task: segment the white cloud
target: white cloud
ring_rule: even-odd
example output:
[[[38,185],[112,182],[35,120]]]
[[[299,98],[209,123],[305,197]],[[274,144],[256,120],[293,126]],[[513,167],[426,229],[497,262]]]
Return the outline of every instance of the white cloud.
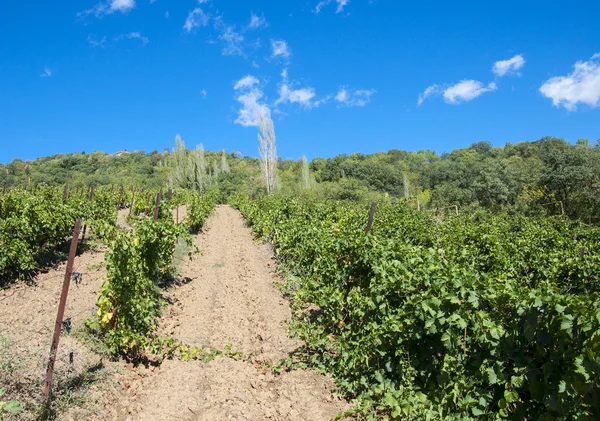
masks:
[[[442,85],[434,84],[425,89],[418,97],[417,106],[420,106],[427,98],[441,94],[444,98],[445,102],[452,104],[457,104],[470,101],[487,92],[495,91],[497,87],[493,81],[486,86],[482,82],[474,80],[463,80],[453,85]]]
[[[246,88],[250,88],[259,83],[259,80],[255,77],[251,75],[248,75],[238,80],[234,86],[234,90],[238,90]]]
[[[264,15],[259,16],[251,12],[251,16],[249,24],[248,23],[247,28],[252,29],[257,29],[259,28],[268,26],[268,24]]]
[[[135,6],[135,0],[109,0],[111,1],[98,3],[91,8],[78,13],[77,16],[78,18],[83,19],[92,14],[97,17],[101,17],[105,15],[111,14],[117,11],[125,13],[134,8]]]
[[[594,108],[600,106],[600,52],[591,57],[590,61],[579,61],[575,63],[573,72],[566,76],[561,76],[553,77],[544,82],[539,89],[540,93],[546,97],[552,100],[554,106],[558,107],[562,106],[571,111],[575,111],[578,104],[584,104]]]
[[[135,0],[112,0],[110,3],[110,9],[114,11],[118,11],[125,12],[135,7]]]
[[[196,27],[205,26],[207,25],[209,20],[209,15],[205,14],[203,10],[199,8],[195,8],[189,13],[187,17],[183,28],[189,33]]]
[[[443,96],[446,102],[453,104],[470,101],[487,92],[495,91],[497,88],[496,84],[492,82],[485,86],[482,82],[474,80],[464,80],[443,90]]]
[[[314,13],[319,14],[322,9],[326,6],[330,4],[333,0],[321,0],[316,6],[314,10]],[[351,1],[349,0],[334,0],[337,4],[336,13],[340,13],[343,12],[344,7]]]
[[[165,18],[169,18],[170,14],[169,11],[166,11],[165,14]]]
[[[271,40],[272,56],[273,57],[281,56],[285,58],[287,58],[291,56],[291,50],[289,47],[287,42],[283,40]]]
[[[97,47],[104,48],[106,41],[106,36],[99,40],[94,37],[90,34],[87,40],[89,44],[95,47]]]
[[[503,76],[507,74],[518,74],[518,70],[522,68],[526,62],[523,56],[519,54],[507,60],[496,61],[493,66],[492,71],[498,76]]]
[[[315,105],[312,101],[316,94],[314,88],[310,87],[305,88],[293,89],[288,80],[288,74],[286,68],[282,72],[282,81],[279,86],[279,97],[275,103],[275,105],[286,102],[293,103],[297,103],[309,108]]]
[[[201,93],[203,96],[204,97],[208,96],[207,95],[207,92],[204,88],[201,92]]]
[[[319,107],[319,106],[328,102],[334,96],[330,95],[328,95],[326,96],[313,102],[313,106],[315,107]]]
[[[47,66],[42,73],[39,75],[42,77],[51,77],[52,75],[52,71]]]
[[[144,36],[139,32],[129,32],[131,33],[121,34],[119,35],[114,38],[115,42],[118,42],[125,39],[137,39],[141,41],[143,45],[144,45],[148,44],[149,40],[148,38]]]
[[[361,107],[367,105],[370,101],[371,96],[377,92],[373,89],[368,90],[364,89],[349,90],[344,86],[340,87],[340,88],[335,96],[335,99],[338,103],[338,107],[348,107],[357,106]]]
[[[310,107],[313,105],[311,101],[316,95],[314,89],[310,87],[308,88],[295,89],[291,89],[289,85],[285,83],[280,85],[279,92],[280,96],[276,103],[277,104],[284,102],[298,103],[306,107]]]
[[[431,96],[438,94],[440,92],[440,88],[438,84],[434,84],[425,89],[425,91],[421,94],[420,94],[418,99],[417,106],[420,106],[424,101],[426,99]]]
[[[238,111],[238,115],[234,122],[245,127],[253,126],[257,126],[259,115],[268,113],[270,111],[267,105],[262,102],[263,93],[259,86],[256,86],[260,83],[257,78],[251,75],[247,75],[235,83],[234,90],[240,94],[235,99],[241,104],[241,108]]]
[[[344,7],[348,4],[350,0],[336,0],[337,4],[336,13],[340,13],[342,12]]]
[[[222,55],[237,55],[244,56],[243,46],[244,38],[239,32],[236,32],[234,25],[225,25],[219,37],[224,42],[224,46],[222,50]]]

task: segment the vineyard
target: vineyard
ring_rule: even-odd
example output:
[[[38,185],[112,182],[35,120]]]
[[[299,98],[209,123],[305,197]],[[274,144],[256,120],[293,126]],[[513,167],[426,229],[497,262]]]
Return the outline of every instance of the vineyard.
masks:
[[[39,273],[50,272],[66,258],[64,250],[74,233],[76,219],[82,228],[74,242],[78,247],[79,254],[95,249],[103,249],[106,276],[98,293],[95,314],[85,320],[86,329],[105,344],[107,350],[115,356],[124,356],[130,360],[139,360],[152,352],[151,346],[162,342],[155,333],[163,304],[161,286],[173,277],[175,249],[182,244],[190,257],[194,251],[190,232],[197,232],[214,209],[219,197],[218,190],[210,190],[203,194],[183,190],[171,192],[164,199],[160,191],[129,191],[111,186],[71,192],[65,188],[46,187],[27,190],[20,188],[5,190],[0,200],[0,234],[3,250],[0,260],[0,277],[2,284],[9,287],[15,280],[35,283]],[[14,356],[3,350],[0,360],[7,377],[0,376],[2,394],[19,398],[18,384],[11,384],[10,371],[14,370]],[[23,409],[17,400],[0,402],[0,414],[20,413]],[[127,211],[126,228],[117,226],[117,213]],[[30,410],[37,412],[40,398],[26,399]],[[179,206],[185,203],[189,209],[184,219],[178,221]],[[70,318],[68,326],[63,323],[63,334],[69,334]],[[81,274],[74,272],[72,278],[80,283]],[[7,329],[0,329],[0,339],[4,342],[3,332]]]
[[[271,242],[288,280],[283,289],[292,297],[294,315],[291,331],[306,343],[281,368],[316,366],[333,375],[346,395],[357,400],[356,413],[370,419],[502,419],[591,420],[600,418],[600,310],[598,284],[600,277],[600,230],[562,218],[529,218],[479,212],[442,218],[420,212],[404,204],[378,204],[372,230],[365,235],[368,207],[341,202],[312,202],[272,196],[252,200],[240,194],[230,201],[243,212],[258,237]]]
[[[219,223],[207,246],[208,256],[200,257],[198,241],[223,194],[215,187],[200,194],[191,190],[145,191],[108,186],[71,192],[66,188],[8,189],[0,199],[2,252],[0,276],[9,293],[17,281],[32,282],[66,260],[65,250],[77,219],[83,228],[76,241],[79,253],[101,253],[100,283],[96,284],[93,314],[83,308],[82,335],[112,359],[138,365],[167,364],[136,409],[140,420],[163,413],[155,393],[188,394],[192,390],[170,380],[184,375],[192,384],[206,378],[206,370],[229,363],[229,381],[254,390],[255,407],[231,407],[217,416],[260,409],[275,384],[279,400],[288,399],[276,413],[285,419],[295,419],[287,406],[349,419],[456,420],[535,419],[558,420],[591,420],[600,418],[600,289],[600,229],[562,216],[540,217],[491,213],[485,210],[466,212],[421,212],[409,201],[382,199],[371,209],[357,202],[316,200],[304,196],[232,194],[227,201],[241,212],[256,238],[271,244],[284,280],[278,285],[291,306],[291,314],[272,312],[283,304],[271,288],[268,269],[257,269],[263,256],[255,254],[231,208],[219,208]],[[2,350],[0,361],[7,374],[0,378],[0,412],[51,420],[53,403],[23,390],[23,379],[13,377],[15,356]],[[68,343],[56,378],[50,385],[59,397],[75,372],[68,362],[81,346],[68,336],[70,325],[63,324],[60,336]],[[324,380],[312,376],[288,383],[309,368],[331,375],[350,407],[335,400],[323,401]],[[302,342],[293,344],[278,324],[264,324],[270,318],[290,322],[290,333]],[[305,392],[296,391],[294,401],[286,390],[307,382],[312,386]],[[268,382],[254,378],[262,372],[274,377]],[[262,418],[271,413],[268,407],[253,414]],[[10,294],[0,298],[0,302],[10,306]],[[189,262],[185,274],[179,273],[183,261]],[[27,289],[18,290],[26,301]],[[205,282],[216,278],[209,290]],[[217,388],[222,397],[231,393]]]

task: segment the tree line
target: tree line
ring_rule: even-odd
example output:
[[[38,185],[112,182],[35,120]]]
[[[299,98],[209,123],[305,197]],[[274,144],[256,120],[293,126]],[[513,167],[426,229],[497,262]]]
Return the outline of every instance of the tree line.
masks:
[[[303,156],[298,160],[277,158],[274,129],[268,115],[259,129],[259,146],[262,158],[246,157],[237,152],[205,151],[201,144],[189,150],[181,138],[177,136],[175,148],[147,153],[140,151],[116,155],[99,152],[56,155],[29,161],[16,159],[6,165],[0,165],[0,185],[51,185],[68,184],[74,187],[96,185],[135,185],[152,188],[167,186],[190,188],[202,191],[217,183],[225,195],[237,190],[257,193],[268,190],[297,191],[323,199],[362,201],[376,200],[384,195],[392,199],[412,200],[424,209],[439,209],[454,206],[461,208],[484,208],[496,211],[530,214],[564,214],[574,218],[597,222],[600,218],[600,144],[581,139],[574,144],[555,137],[545,137],[539,140],[494,147],[488,142],[479,142],[468,147],[441,154],[428,150],[412,152],[397,149],[371,154],[357,153],[326,158],[316,158],[309,162]]]

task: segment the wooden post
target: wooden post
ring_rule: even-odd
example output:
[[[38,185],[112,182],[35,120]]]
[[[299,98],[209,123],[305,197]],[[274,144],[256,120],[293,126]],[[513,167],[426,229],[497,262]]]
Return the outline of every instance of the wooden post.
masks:
[[[180,223],[179,222],[179,206],[177,206],[176,209],[176,224]]]
[[[68,188],[68,184],[65,184],[63,191],[63,198],[65,201],[68,197],[69,192]]]
[[[132,214],[132,211],[134,206],[135,194],[135,189],[132,193],[132,197],[130,207],[129,216],[133,215]]]
[[[156,200],[154,212],[154,221],[158,220],[159,214],[159,207],[162,195],[160,191],[157,195]]]
[[[167,200],[170,202],[172,199],[172,191],[170,188],[167,193]]]
[[[371,229],[373,221],[374,215],[376,208],[376,202],[372,202],[371,207],[369,214],[367,225],[365,229],[365,234],[369,233]]]
[[[586,248],[582,247],[580,249],[580,257],[583,258],[585,254],[585,249]]]
[[[421,211],[420,202],[418,196],[417,198],[417,208],[419,212]]]
[[[4,184],[3,193],[3,195],[5,195],[7,190],[7,186],[8,185]],[[591,222],[591,218],[590,216],[590,220]]]
[[[74,228],[69,254],[58,310],[53,337],[47,369],[46,378],[43,388],[43,394],[47,402],[51,393],[51,386],[54,367],[65,309],[66,302],[73,268],[74,260],[76,254],[77,246],[81,224],[81,219],[77,219]]]
[[[90,202],[94,199],[93,198],[95,191],[95,186],[92,186],[90,190],[89,200]],[[82,242],[83,240],[84,242],[87,229],[87,224],[85,224],[83,229]]]
[[[121,186],[120,193],[119,192],[119,197],[117,205],[117,211],[120,210],[121,206],[121,204],[124,188],[125,187]]]

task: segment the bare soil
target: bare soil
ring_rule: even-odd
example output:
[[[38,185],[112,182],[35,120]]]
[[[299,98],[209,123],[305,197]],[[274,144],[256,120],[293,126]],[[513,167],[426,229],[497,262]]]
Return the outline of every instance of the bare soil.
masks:
[[[29,419],[34,417],[32,411],[42,403],[42,383],[45,377],[46,369],[66,267],[66,262],[59,266],[37,276],[33,285],[18,283],[0,292],[0,388],[4,389],[8,398],[17,399],[28,410],[18,419]],[[70,321],[72,332],[82,328],[83,321],[93,315],[98,292],[106,272],[102,264],[104,253],[100,251],[86,252],[75,258],[73,271],[81,274],[80,282],[71,281],[65,313],[64,321]],[[60,340],[56,360],[54,380],[54,391],[59,390],[64,384],[76,381],[92,367],[99,365],[101,358],[70,335],[62,334]]]
[[[252,356],[242,361],[221,356],[208,363],[196,361],[166,360],[157,368],[137,368],[134,375],[122,380],[121,395],[110,400],[119,404],[106,407],[96,412],[96,419],[125,421],[146,420],[329,420],[348,407],[347,403],[338,399],[332,392],[335,383],[329,378],[311,370],[299,370],[275,376],[263,365],[284,357],[298,345],[288,337],[285,327],[291,316],[288,303],[273,285],[276,275],[269,250],[253,241],[250,230],[246,227],[240,214],[229,207],[221,206],[207,222],[203,233],[195,238],[201,252],[181,268],[181,276],[189,281],[169,292],[173,304],[166,310],[162,321],[161,334],[174,337],[191,346],[207,346],[222,349],[231,344],[231,349]]]

